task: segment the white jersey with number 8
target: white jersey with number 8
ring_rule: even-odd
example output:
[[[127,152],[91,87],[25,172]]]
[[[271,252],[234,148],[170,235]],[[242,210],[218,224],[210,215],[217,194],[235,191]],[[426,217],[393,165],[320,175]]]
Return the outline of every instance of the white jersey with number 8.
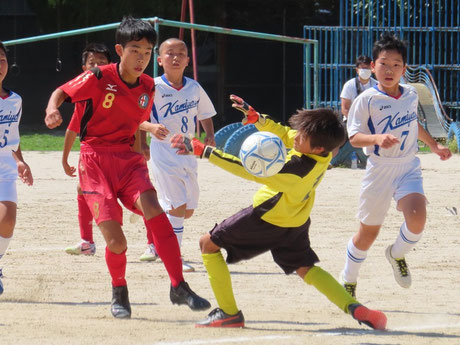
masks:
[[[397,98],[391,96],[379,90],[377,86],[367,90],[358,96],[353,103],[349,112],[347,124],[348,135],[351,137],[357,133],[370,134],[391,134],[399,139],[399,143],[387,149],[382,148],[378,145],[365,147],[364,152],[368,155],[373,155],[390,158],[395,157],[403,157],[414,155],[418,150],[418,123],[417,116],[418,96],[416,90],[412,86],[406,85],[400,85],[401,95]]]
[[[215,108],[208,96],[199,83],[192,79],[184,77],[182,88],[176,89],[170,85],[166,78],[163,76],[155,78],[155,94],[154,103],[151,115],[151,122],[163,124],[169,131],[168,137],[164,140],[159,140],[153,136],[150,143],[151,163],[151,168],[159,198],[163,208],[167,210],[186,204],[188,209],[195,209],[198,205],[199,191],[197,175],[197,162],[194,155],[177,155],[176,150],[170,146],[169,137],[175,134],[183,134],[193,138],[195,131],[195,118],[202,120],[210,118],[216,114]]]
[[[216,113],[214,106],[208,96],[199,83],[192,79],[184,77],[183,85],[181,89],[176,89],[172,87],[164,76],[155,78],[155,96],[154,103],[151,115],[151,122],[163,124],[168,129],[171,134],[184,134],[193,137],[195,134],[195,118],[198,117],[198,121],[213,117]],[[152,140],[159,140],[152,136]]]

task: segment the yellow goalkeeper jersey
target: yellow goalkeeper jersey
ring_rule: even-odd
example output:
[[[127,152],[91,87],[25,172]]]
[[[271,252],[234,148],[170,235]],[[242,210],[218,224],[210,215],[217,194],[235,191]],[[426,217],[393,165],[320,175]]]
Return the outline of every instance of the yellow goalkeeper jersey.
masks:
[[[256,213],[265,221],[280,227],[298,227],[305,223],[309,218],[314,201],[316,188],[323,178],[332,157],[331,153],[326,157],[310,154],[303,154],[291,149],[287,156],[285,165],[280,172],[273,176],[264,178],[254,176],[245,170],[239,158],[225,153],[218,149],[211,150],[207,147],[205,155],[211,163],[237,176],[260,183],[264,185],[253,197],[253,206]],[[264,125],[256,124],[258,131],[267,131],[275,134],[281,138],[287,148],[292,148],[294,144],[295,130],[267,118]]]

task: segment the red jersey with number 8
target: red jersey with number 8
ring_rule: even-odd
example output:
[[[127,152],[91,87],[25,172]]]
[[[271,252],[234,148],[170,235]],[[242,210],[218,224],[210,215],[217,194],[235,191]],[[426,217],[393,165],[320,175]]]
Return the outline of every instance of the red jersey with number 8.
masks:
[[[79,102],[86,102],[85,112],[75,112],[73,116],[79,119],[72,118],[72,130],[80,134],[80,141],[91,146],[106,146],[126,144],[131,146],[134,142],[134,135],[141,123],[148,120],[153,103],[155,87],[153,79],[146,74],[142,74],[136,85],[128,85],[121,78],[118,71],[118,64],[110,64],[88,70],[72,80],[59,87],[69,96],[72,103]]]

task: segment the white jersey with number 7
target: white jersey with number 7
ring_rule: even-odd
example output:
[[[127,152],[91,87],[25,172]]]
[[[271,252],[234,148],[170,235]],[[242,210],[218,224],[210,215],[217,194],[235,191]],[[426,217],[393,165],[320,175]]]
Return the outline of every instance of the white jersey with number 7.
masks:
[[[351,137],[357,133],[370,134],[391,134],[399,139],[399,143],[387,149],[385,149],[377,145],[365,147],[364,152],[368,155],[374,155],[391,158],[394,157],[403,157],[414,155],[418,150],[418,123],[417,116],[418,96],[416,90],[412,86],[406,85],[400,85],[401,95],[397,98],[391,96],[379,90],[377,86],[367,90],[358,96],[353,103],[349,112],[347,124],[348,136]]]

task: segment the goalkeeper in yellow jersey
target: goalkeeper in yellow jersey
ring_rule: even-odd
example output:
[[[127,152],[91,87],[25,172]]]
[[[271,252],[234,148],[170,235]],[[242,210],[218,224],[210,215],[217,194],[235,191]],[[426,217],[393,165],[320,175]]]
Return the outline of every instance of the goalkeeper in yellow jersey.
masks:
[[[179,134],[172,137],[171,145],[177,149],[178,154],[187,154],[192,153],[202,158],[208,158],[210,162],[238,176],[260,183],[264,185],[254,196],[252,205],[228,218],[200,238],[200,245],[203,261],[208,273],[209,279],[219,307],[213,310],[207,318],[197,323],[195,327],[244,327],[244,318],[235,301],[229,270],[220,250],[223,247],[227,253],[227,263],[234,263],[252,258],[267,251],[271,251],[273,258],[286,274],[296,272],[308,285],[312,285],[342,310],[358,321],[376,329],[383,330],[386,326],[386,317],[382,312],[368,309],[355,299],[328,273],[314,264],[320,261],[311,247],[309,239],[310,214],[314,201],[316,188],[324,176],[332,156],[331,151],[342,144],[345,138],[344,129],[336,114],[330,109],[300,110],[290,118],[289,122],[292,128],[276,123],[265,115],[261,115],[239,97],[231,95],[230,99],[234,102],[233,107],[244,113],[243,125],[253,123],[258,130],[271,132],[279,136],[288,148],[292,148],[288,154],[285,165],[279,173],[270,177],[256,177],[247,172],[242,165],[240,159],[213,147],[204,145],[196,139],[191,140]]]

